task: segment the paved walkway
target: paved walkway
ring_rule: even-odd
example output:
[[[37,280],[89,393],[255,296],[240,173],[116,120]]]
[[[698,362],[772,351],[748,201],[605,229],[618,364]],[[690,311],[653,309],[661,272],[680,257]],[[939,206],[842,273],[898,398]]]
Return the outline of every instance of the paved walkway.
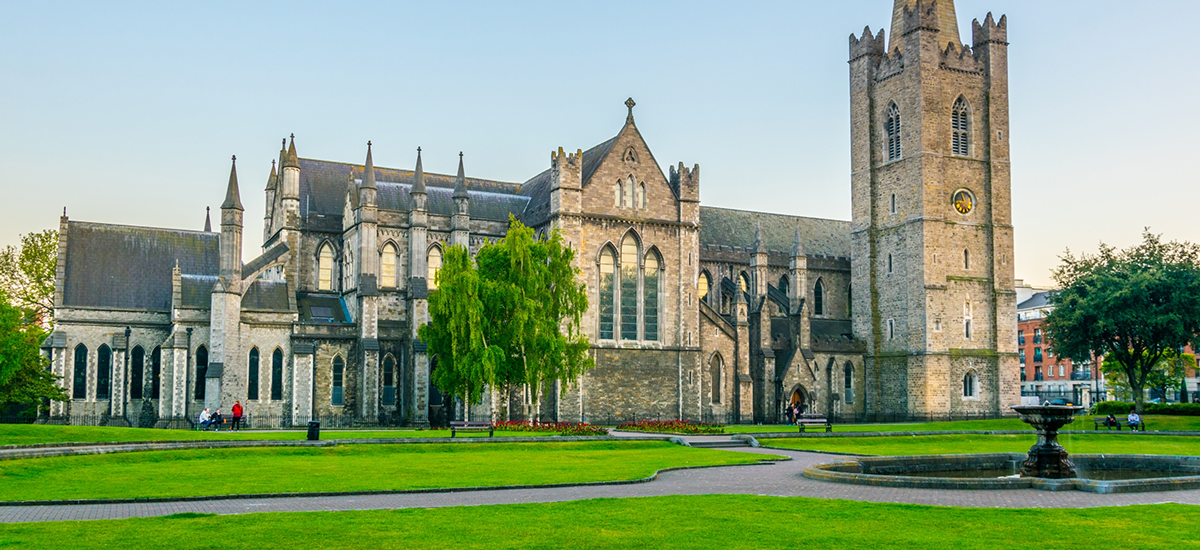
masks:
[[[1169,502],[1200,505],[1200,490],[1109,495],[1073,491],[1053,492],[1034,490],[958,491],[878,487],[829,483],[805,479],[799,474],[809,465],[836,459],[827,454],[754,448],[736,448],[729,451],[788,455],[794,460],[762,465],[712,468],[666,472],[653,482],[636,484],[555,488],[497,490],[439,493],[217,500],[185,502],[43,506],[0,506],[0,522],[13,522],[109,519],[158,516],[184,512],[231,514],[267,512],[336,511],[555,502],[602,498],[621,498],[672,495],[741,494],[849,499],[863,501],[974,507],[1011,507],[1064,508],[1142,504]],[[688,436],[687,440],[707,439]]]

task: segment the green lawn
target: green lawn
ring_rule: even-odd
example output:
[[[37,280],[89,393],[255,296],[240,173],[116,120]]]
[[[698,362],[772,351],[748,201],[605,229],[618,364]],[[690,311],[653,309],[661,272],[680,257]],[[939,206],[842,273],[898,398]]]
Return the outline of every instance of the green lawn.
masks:
[[[882,424],[834,424],[833,432],[939,431],[998,430],[1031,430],[1030,426],[1016,418],[1006,419],[942,422]],[[1144,417],[1150,431],[1200,431],[1200,417],[1149,415]],[[789,425],[726,425],[725,429],[726,433],[749,433],[796,432],[799,428]],[[1071,430],[1093,430],[1092,414],[1079,417],[1064,429]],[[821,431],[809,427],[808,431]]]
[[[596,442],[456,444],[354,445],[319,448],[246,448],[161,451],[0,461],[0,501],[31,500],[161,497],[264,493],[382,490],[626,480],[646,477],[665,467],[741,464],[758,462],[760,455],[684,447],[662,441],[606,441]]]
[[[38,549],[43,548],[300,548],[313,549],[448,548],[452,549],[565,548],[605,549],[610,548],[754,549],[765,548],[946,548],[963,549],[986,548],[1029,549],[1094,547],[1100,548],[1173,549],[1200,544],[1200,507],[1176,504],[1059,510],[962,508],[738,495],[704,495],[579,501],[575,502],[375,511],[250,514],[229,516],[186,515],[122,520],[9,524],[0,529],[0,548]]]
[[[802,450],[811,450],[873,455],[913,455],[1015,452],[1025,453],[1036,441],[1036,435],[996,435],[952,434],[931,436],[900,436],[821,438],[784,438],[759,440],[763,446]],[[1155,454],[1160,455],[1200,455],[1200,437],[1182,436],[1144,436],[1125,433],[1125,435],[1091,434],[1082,435],[1060,434],[1059,441],[1071,453]]]
[[[0,424],[0,445],[19,445],[53,443],[112,442],[184,440],[299,440],[307,438],[304,431],[222,432],[106,427],[17,424]],[[321,430],[321,439],[408,438],[449,438],[450,430],[395,429],[391,430]],[[554,436],[556,433],[534,432],[496,431],[496,437],[539,436]],[[465,432],[456,437],[487,437],[487,432]]]

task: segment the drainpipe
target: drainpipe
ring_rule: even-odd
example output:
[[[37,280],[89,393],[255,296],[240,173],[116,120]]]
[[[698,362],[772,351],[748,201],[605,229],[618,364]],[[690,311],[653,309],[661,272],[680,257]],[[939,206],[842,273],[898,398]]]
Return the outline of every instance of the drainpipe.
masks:
[[[191,343],[193,327],[186,328],[187,338],[187,350],[186,354],[184,378],[185,384],[182,400],[181,407],[183,417],[187,418],[186,405],[188,398],[188,392],[189,386],[187,382],[189,374],[191,371],[191,352],[192,350]]]
[[[122,400],[124,405],[123,410],[125,418],[128,418],[128,407],[130,403],[129,394],[129,390],[131,386],[129,379],[130,369],[130,344],[131,328],[127,325],[124,330],[125,339],[124,370],[123,379],[124,390],[123,388]]]

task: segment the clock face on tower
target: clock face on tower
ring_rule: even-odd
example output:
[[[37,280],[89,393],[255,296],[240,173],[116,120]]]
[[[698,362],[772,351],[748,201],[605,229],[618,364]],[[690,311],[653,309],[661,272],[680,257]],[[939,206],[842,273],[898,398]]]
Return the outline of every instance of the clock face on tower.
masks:
[[[974,203],[974,198],[970,191],[964,189],[960,189],[955,192],[952,197],[952,203],[956,211],[964,215],[969,213],[973,209]]]

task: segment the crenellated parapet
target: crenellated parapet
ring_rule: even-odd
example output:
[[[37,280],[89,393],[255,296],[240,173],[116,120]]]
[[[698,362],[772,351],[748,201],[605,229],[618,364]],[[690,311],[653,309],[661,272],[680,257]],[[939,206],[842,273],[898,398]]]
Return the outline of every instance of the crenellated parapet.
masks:
[[[576,153],[568,153],[560,146],[557,151],[551,151],[551,189],[558,189],[563,188],[578,189],[582,188],[582,150],[578,148]]]
[[[884,29],[881,28],[876,35],[872,35],[870,27],[865,26],[861,37],[857,37],[852,33],[849,38],[849,46],[850,60],[852,61],[864,56],[884,57],[887,51],[886,46]]]
[[[912,3],[910,8],[907,4],[903,10],[902,25],[898,36],[903,36],[921,30],[939,32],[942,28],[940,21],[937,1],[926,1],[918,0]],[[956,21],[948,21],[946,25],[956,25]],[[893,39],[898,38],[893,35]]]
[[[699,201],[699,190],[700,168],[697,163],[690,169],[686,167],[682,162],[678,162],[678,168],[671,166],[669,172],[669,179],[671,186],[675,188],[681,200],[690,201]]]
[[[1007,45],[1007,26],[1006,15],[1002,15],[998,22],[993,19],[993,15],[989,12],[982,24],[978,19],[974,20],[972,25],[973,31],[973,45],[977,50],[982,44],[993,43]]]
[[[952,43],[948,43],[946,48],[942,52],[942,56],[940,64],[942,68],[973,73],[977,73],[982,72],[983,66],[971,47],[966,45],[956,45]]]

